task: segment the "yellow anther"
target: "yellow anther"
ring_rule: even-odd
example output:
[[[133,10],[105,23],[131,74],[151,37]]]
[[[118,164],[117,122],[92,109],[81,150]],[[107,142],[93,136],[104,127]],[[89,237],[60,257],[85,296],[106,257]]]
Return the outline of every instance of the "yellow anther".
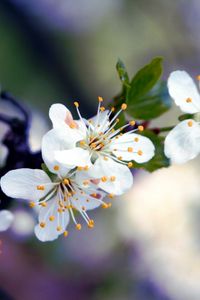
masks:
[[[134,142],[138,142],[139,140],[138,136],[137,138],[136,136],[134,139]]]
[[[96,143],[91,143],[90,147],[94,149],[95,147],[96,149]]]
[[[76,228],[77,230],[81,230],[82,227],[80,223],[78,223],[77,225],[76,223]]]
[[[65,185],[69,185],[69,181],[66,177],[63,181],[63,182]]]
[[[83,146],[87,143],[83,140],[81,140],[80,143],[81,146]]]
[[[89,183],[89,180],[84,180],[83,183],[83,185],[86,185],[84,186],[89,185],[90,181]]]
[[[99,95],[98,100],[99,102],[103,102],[103,98],[100,96]]]
[[[108,206],[109,209],[112,205],[112,203],[109,203],[107,204]]]
[[[141,124],[139,127],[138,125],[138,130],[141,131],[145,130],[144,129],[144,128]]]
[[[133,148],[132,147],[128,147],[127,151],[128,149],[128,152],[133,152]]]
[[[137,154],[140,156],[144,155],[143,154],[142,150],[138,150]]]
[[[96,198],[97,198],[97,193],[93,193],[89,196]]]
[[[60,167],[57,165],[55,165],[54,168],[55,171],[59,171]]]
[[[56,230],[59,232],[63,229],[62,228],[61,226],[57,226]]]
[[[187,103],[191,103],[192,101],[192,99],[191,98],[187,98],[186,101]]]
[[[72,195],[72,193],[68,192],[67,195],[69,197],[73,196]]]
[[[107,177],[105,176],[104,175],[101,179],[102,182],[106,182],[107,181]]]
[[[111,176],[110,179],[110,181],[114,182],[116,180],[116,176]]]
[[[188,121],[188,123],[187,123],[189,127],[192,127],[193,125],[193,121]]]
[[[200,80],[200,75],[198,75],[196,76],[197,80]]]
[[[74,122],[76,121],[71,121],[69,125],[70,128],[73,129],[77,127],[76,123]]]
[[[132,126],[133,126],[137,123],[133,120],[128,123]]]
[[[45,186],[43,185],[38,185],[37,188],[37,190],[41,190],[41,191],[45,190]]]
[[[90,202],[90,200],[88,199],[86,199],[86,202]]]
[[[68,231],[64,231],[63,233],[64,237],[67,237],[69,233]]]
[[[82,206],[82,210],[85,211],[86,210],[85,206]]]
[[[116,120],[117,124],[120,120],[118,117]]]
[[[116,158],[119,160],[122,160],[122,156],[120,156]]]
[[[84,168],[85,171],[88,171],[89,170],[89,166],[87,164]]]
[[[58,208],[57,211],[57,212],[62,213],[62,208]]]
[[[47,207],[47,203],[45,202],[43,202],[39,204],[43,207]]]
[[[129,162],[128,165],[129,168],[132,168],[133,164],[132,162]]]
[[[127,108],[127,104],[123,103],[121,106],[121,108],[122,110],[126,110]]]
[[[115,111],[115,107],[112,107],[111,110],[113,113]]]
[[[74,102],[75,107],[78,108],[79,107],[79,103],[78,102]]]
[[[103,160],[104,159],[106,162],[108,159],[108,157],[104,156]]]
[[[105,111],[105,107],[101,106],[103,107],[100,107],[100,111],[102,112]]]
[[[55,219],[55,215],[54,217],[53,215],[49,217],[49,221],[54,221]]]
[[[78,171],[82,171],[83,169],[83,167],[79,166],[77,168]]]
[[[31,208],[35,207],[35,203],[34,202],[30,202],[29,205]]]
[[[107,209],[109,207],[108,204],[104,203],[100,206],[104,209]]]
[[[47,225],[46,224],[45,222],[41,222],[40,225],[41,228],[43,228]]]
[[[111,199],[114,198],[114,194],[112,193],[111,193],[107,196]]]
[[[94,220],[90,219],[88,223],[88,228],[92,229],[94,226]]]

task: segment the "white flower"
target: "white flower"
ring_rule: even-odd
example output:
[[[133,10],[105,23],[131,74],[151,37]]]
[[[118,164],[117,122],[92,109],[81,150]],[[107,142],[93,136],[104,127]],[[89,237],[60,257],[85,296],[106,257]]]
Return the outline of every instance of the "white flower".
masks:
[[[10,227],[13,221],[13,215],[10,211],[6,210],[1,210],[0,213],[0,232],[5,231]]]
[[[73,210],[76,209],[82,216],[90,228],[94,227],[94,222],[88,217],[87,210],[93,209],[101,205],[106,208],[110,206],[102,201],[105,194],[98,190],[95,184],[84,178],[84,182],[82,179],[81,173],[71,170],[65,171],[65,176],[59,174],[59,168],[63,174],[63,168],[60,168],[59,165],[54,165],[54,171],[55,175],[52,180],[43,170],[22,169],[14,170],[9,172],[1,178],[1,187],[3,191],[8,197],[19,198],[31,201],[29,206],[33,207],[36,205],[40,205],[39,216],[39,223],[35,228],[35,235],[42,241],[51,241],[55,239],[62,233],[66,236],[68,235],[66,228],[69,222],[70,214],[76,226],[77,229],[81,230],[81,224],[76,221]]]
[[[199,120],[188,119],[181,122],[173,129],[169,133],[166,138],[165,143],[165,153],[167,157],[171,159],[171,162],[179,164],[184,163],[196,157],[200,152],[200,131]],[[174,99],[175,103],[179,106],[182,111],[186,113],[195,114],[200,112],[200,95],[194,82],[187,72],[183,71],[175,71],[170,74],[168,81],[168,87],[170,96]]]
[[[68,165],[72,162],[79,166],[78,155],[74,156],[75,150],[82,149],[84,152],[85,158],[82,154],[82,161],[85,165],[90,167],[87,174],[99,179],[99,187],[109,193],[117,195],[121,195],[132,186],[133,179],[130,171],[128,167],[132,167],[132,159],[139,163],[143,163],[149,161],[154,155],[155,147],[148,138],[134,133],[138,130],[143,130],[142,126],[122,134],[122,130],[129,126],[134,126],[136,122],[132,121],[118,129],[114,129],[119,121],[117,118],[122,111],[126,109],[127,105],[122,103],[121,109],[110,119],[111,115],[115,109],[107,110],[101,105],[103,99],[99,96],[99,103],[97,115],[88,121],[82,118],[79,109],[78,101],[74,103],[76,107],[80,120],[74,121],[72,116],[68,109],[63,104],[55,104],[51,106],[49,113],[54,129],[47,134],[50,143],[56,144],[57,134],[62,141],[62,149],[56,150],[54,155],[56,160],[64,165]],[[70,136],[78,137],[74,141],[74,145],[67,145],[71,140]],[[48,138],[44,137],[42,150]],[[49,147],[45,146],[48,150]]]

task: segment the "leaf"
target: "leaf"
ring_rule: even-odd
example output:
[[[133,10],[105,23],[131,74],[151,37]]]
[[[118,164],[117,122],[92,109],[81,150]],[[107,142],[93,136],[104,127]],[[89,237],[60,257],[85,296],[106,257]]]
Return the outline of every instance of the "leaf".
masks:
[[[162,72],[162,60],[164,60],[160,57],[158,57],[153,59],[150,63],[145,66],[140,70],[139,70],[133,78],[131,82],[131,87],[128,94],[127,104],[131,105],[135,100],[135,99],[140,98],[152,89],[153,87],[157,82],[161,76]]]
[[[155,147],[155,155],[149,162],[141,164],[139,164],[133,161],[133,168],[142,168],[150,172],[152,172],[156,170],[164,167],[168,167],[170,165],[169,160],[165,155],[164,152],[164,137],[156,135],[155,133],[149,130],[144,130],[141,134],[149,138],[153,143]]]
[[[155,87],[145,95],[142,96],[134,99],[131,103],[128,104],[127,113],[133,117],[137,119],[145,120],[149,120],[157,117],[164,113],[170,109],[172,104],[172,101],[169,95],[166,83],[164,82],[158,82]]]
[[[116,68],[120,79],[123,84],[124,85],[128,87],[130,87],[129,77],[124,64],[122,61],[122,60],[119,59],[116,65]]]

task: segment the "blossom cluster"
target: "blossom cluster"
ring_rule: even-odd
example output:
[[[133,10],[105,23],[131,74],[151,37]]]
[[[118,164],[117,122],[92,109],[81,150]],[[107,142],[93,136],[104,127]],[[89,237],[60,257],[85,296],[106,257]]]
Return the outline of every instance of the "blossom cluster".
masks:
[[[133,160],[139,163],[148,162],[154,155],[155,148],[152,142],[146,137],[137,133],[144,130],[142,125],[136,126],[135,122],[131,121],[120,128],[116,128],[119,121],[118,117],[120,113],[126,109],[127,105],[123,103],[120,110],[114,114],[114,107],[107,111],[102,105],[103,99],[99,97],[98,111],[96,116],[88,120],[84,119],[80,114],[78,102],[74,102],[79,118],[78,120],[74,120],[69,110],[63,104],[53,104],[50,109],[49,115],[53,125],[52,129],[44,135],[42,142],[42,155],[45,165],[43,169],[33,169],[23,168],[10,171],[1,178],[1,187],[4,193],[9,197],[29,200],[31,207],[39,206],[39,222],[35,228],[35,233],[39,240],[44,241],[51,241],[57,238],[61,234],[68,236],[67,226],[71,217],[75,225],[77,230],[81,230],[82,224],[78,221],[76,212],[79,212],[89,228],[93,228],[94,224],[94,220],[89,217],[87,211],[98,207],[107,208],[111,206],[111,199],[116,196],[121,195],[131,188],[133,181],[133,177],[130,169],[133,164]]]
[[[68,236],[67,226],[71,218],[77,230],[81,230],[82,226],[79,216],[81,216],[89,228],[94,228],[94,221],[87,212],[98,207],[109,208],[112,204],[112,198],[123,194],[133,186],[133,175],[130,169],[134,167],[134,162],[141,164],[148,162],[154,157],[156,149],[151,140],[142,133],[144,129],[142,124],[132,120],[119,127],[120,116],[127,108],[127,104],[122,102],[120,110],[112,107],[108,110],[103,105],[103,98],[98,96],[98,104],[97,115],[87,120],[81,116],[78,102],[74,102],[79,119],[75,120],[69,110],[62,104],[54,104],[50,107],[49,116],[52,123],[52,129],[43,136],[41,151],[44,162],[41,169],[22,168],[9,171],[1,178],[1,189],[8,197],[28,200],[32,208],[37,207],[39,212],[38,223],[35,228],[35,234],[40,241],[53,241],[61,234]],[[186,115],[182,116],[183,120],[168,133],[164,142],[164,153],[171,163],[180,164],[196,157],[200,151],[200,95],[191,77],[184,71],[175,71],[170,74],[167,84],[170,96]],[[12,221],[12,217],[7,210],[1,211],[2,216],[0,226],[0,231],[6,230]]]

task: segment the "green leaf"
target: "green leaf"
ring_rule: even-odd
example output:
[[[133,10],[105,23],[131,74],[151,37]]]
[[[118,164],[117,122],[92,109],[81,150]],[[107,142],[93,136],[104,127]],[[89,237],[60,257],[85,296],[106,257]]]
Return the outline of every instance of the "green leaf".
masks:
[[[119,59],[116,65],[116,68],[120,79],[123,84],[124,85],[128,87],[130,87],[129,77],[124,64],[122,61],[122,60]]]
[[[127,104],[133,104],[131,103],[135,101],[135,99],[140,98],[150,91],[160,78],[162,73],[162,60],[164,60],[160,57],[158,57],[153,59],[150,63],[145,66],[140,70],[139,70],[133,78],[131,82],[131,87],[128,94]]]
[[[155,156],[148,162],[143,164],[139,164],[133,161],[133,168],[142,168],[150,172],[152,172],[156,170],[164,167],[168,167],[170,165],[169,160],[165,155],[164,152],[164,137],[156,135],[155,133],[149,130],[144,130],[141,134],[149,138],[153,143],[156,149],[155,152]]]
[[[148,93],[137,98],[136,97],[128,104],[127,113],[134,118],[144,120],[149,120],[157,117],[164,113],[170,109],[172,104],[172,101],[169,95],[166,83],[164,82],[159,82]]]

